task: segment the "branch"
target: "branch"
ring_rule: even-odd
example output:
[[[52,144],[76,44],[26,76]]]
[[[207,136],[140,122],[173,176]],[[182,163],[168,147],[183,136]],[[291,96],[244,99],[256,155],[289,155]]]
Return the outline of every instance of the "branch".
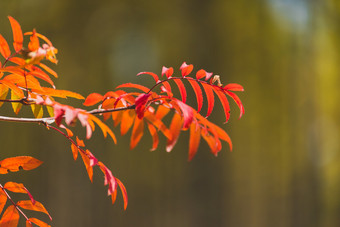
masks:
[[[0,121],[14,122],[29,123],[41,123],[45,125],[49,125],[55,122],[55,121],[54,117],[38,118],[22,118],[12,117],[0,116]],[[111,112],[122,111],[130,109],[135,109],[135,105],[130,105],[132,106],[118,108],[106,109],[96,109],[89,111],[85,112],[87,113],[92,114],[99,114]],[[16,101],[20,102],[19,100]]]

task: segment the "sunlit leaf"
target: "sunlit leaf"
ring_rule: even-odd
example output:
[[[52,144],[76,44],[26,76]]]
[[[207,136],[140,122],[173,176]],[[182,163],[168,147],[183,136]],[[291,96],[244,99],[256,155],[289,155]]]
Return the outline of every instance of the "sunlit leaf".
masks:
[[[36,168],[42,164],[42,161],[39,160],[29,156],[18,156],[16,157],[12,157],[4,159],[0,161],[0,166],[3,168],[7,169],[12,172],[16,172],[17,171],[21,168],[24,170],[31,170],[35,168]]]
[[[156,83],[159,82],[159,78],[158,75],[152,72],[141,72],[137,74],[137,76],[145,74],[151,75],[154,79]]]
[[[90,160],[88,156],[82,152],[78,152],[80,153],[82,158],[88,174],[90,181],[93,182],[93,168],[90,164]]]
[[[232,84],[228,84],[222,88],[225,90],[234,91],[244,91],[244,89],[241,85],[234,83],[230,83]]]
[[[204,83],[200,83],[202,84],[206,94],[208,106],[206,117],[210,116],[211,113],[214,107],[214,95],[211,85],[206,84]]]
[[[50,220],[52,220],[52,218],[48,212],[45,208],[41,203],[37,201],[33,204],[30,200],[22,200],[17,202],[17,206],[19,206],[24,209],[36,211],[45,213],[46,214],[49,216]]]
[[[173,117],[171,122],[170,127],[169,129],[172,134],[172,138],[167,140],[166,151],[169,152],[172,150],[176,143],[178,139],[181,129],[182,129],[183,119],[180,115],[181,114],[175,113]]]
[[[187,98],[187,94],[186,89],[183,83],[180,79],[174,79],[174,81],[177,85],[179,89],[181,96],[183,104],[184,103],[185,103]]]
[[[72,144],[71,145],[71,149],[73,156],[74,160],[76,160],[78,156],[78,149],[76,145]]]
[[[0,99],[6,99],[9,89],[8,87],[2,84],[0,84]],[[0,107],[2,106],[4,102],[0,102]]]
[[[162,77],[164,74],[167,78],[171,77],[174,71],[172,67],[166,68],[168,67],[163,66],[162,71]]]
[[[125,135],[131,127],[134,121],[136,114],[134,110],[127,110],[126,112],[125,110],[122,116],[121,125],[121,135]]]
[[[7,196],[3,190],[1,188],[0,191],[0,214],[2,213],[3,209],[6,204],[7,200]]]
[[[240,113],[239,118],[241,118],[245,111],[242,103],[238,96],[234,93],[229,91],[226,91],[229,96],[233,99],[238,106],[240,110]]]
[[[143,119],[135,118],[134,125],[132,131],[130,143],[130,149],[133,149],[139,142],[143,135],[144,131],[144,121]]]
[[[103,133],[104,137],[106,137],[108,133],[116,145],[117,141],[117,140],[114,134],[110,128],[98,118],[93,115],[92,116],[90,113],[89,118],[92,120],[100,127]]]
[[[159,139],[158,135],[157,130],[152,124],[148,123],[147,122],[148,129],[152,137],[153,142],[151,150],[152,151],[156,150],[156,147],[157,149],[159,143]]]
[[[5,189],[11,191],[11,192],[20,193],[28,194],[29,197],[32,203],[35,204],[35,201],[32,195],[31,194],[26,188],[23,184],[19,183],[11,182],[7,182],[4,186]]]
[[[18,225],[19,219],[19,213],[15,206],[14,205],[10,205],[5,211],[0,221],[0,226],[3,227],[16,227]]]
[[[120,85],[115,88],[133,88],[138,89],[146,93],[149,92],[149,88],[146,87],[138,84],[129,83],[125,83],[125,84]]]
[[[24,97],[24,95],[23,91],[14,84],[5,80],[0,80],[0,83],[6,86],[12,90],[11,93],[12,95],[13,93],[17,96],[15,97],[19,97],[16,99],[20,99]]]
[[[128,198],[126,189],[124,185],[120,180],[116,178],[116,181],[121,190],[124,202],[124,210],[126,210],[128,203]]]
[[[103,96],[97,93],[91,93],[91,94],[87,96],[83,104],[85,106],[90,106],[94,105],[103,100]]]
[[[203,105],[203,96],[202,91],[198,83],[198,82],[192,80],[188,80],[192,87],[196,96],[197,104],[197,112],[200,112]]]
[[[194,123],[193,122],[190,126],[190,130],[189,147],[189,154],[188,159],[190,162],[195,155],[198,149],[200,141],[201,135],[201,130],[198,124]]]
[[[183,77],[187,76],[188,75],[192,72],[193,68],[193,65],[192,64],[188,65],[187,65],[185,61],[181,66],[180,69]]]
[[[30,221],[31,222],[41,227],[49,227],[51,226],[42,221],[36,218],[29,218],[26,222],[26,223]]]
[[[220,101],[221,101],[222,107],[223,107],[226,119],[225,123],[226,121],[227,123],[230,117],[230,109],[229,102],[225,94],[219,87],[214,87],[214,86],[212,87],[214,91],[217,95]]]
[[[6,59],[10,56],[11,53],[7,42],[1,34],[0,35],[0,52],[2,56]]]
[[[23,36],[20,24],[13,18],[14,17],[9,16],[8,17],[10,21],[13,33],[13,37],[14,41],[13,45],[16,52],[17,50],[17,52],[21,50],[23,45]]]
[[[32,36],[30,37],[30,41],[28,45],[29,50],[31,51],[35,51],[39,49],[40,45],[38,37],[37,37],[35,29],[34,28]]]
[[[36,119],[37,118],[42,118],[43,116],[43,109],[42,107],[44,106],[40,105],[32,104],[31,107],[33,113]]]

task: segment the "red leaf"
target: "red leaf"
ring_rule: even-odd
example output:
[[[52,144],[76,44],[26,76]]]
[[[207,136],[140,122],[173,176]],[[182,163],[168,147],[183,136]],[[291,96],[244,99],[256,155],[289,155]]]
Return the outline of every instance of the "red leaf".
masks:
[[[121,190],[124,202],[124,210],[126,210],[128,203],[128,198],[126,189],[123,183],[117,178],[116,177],[116,181]]]
[[[36,211],[45,213],[46,214],[49,216],[50,220],[52,220],[52,218],[48,212],[45,208],[40,202],[36,201],[35,204],[31,204],[33,203],[29,200],[22,200],[18,202],[17,201],[17,206],[19,206],[24,209]]]
[[[3,227],[16,227],[18,225],[19,219],[19,213],[15,206],[14,205],[10,205],[6,210],[2,216],[2,217],[0,221],[0,226]]]
[[[225,123],[228,122],[228,121],[230,117],[230,109],[229,102],[225,94],[219,87],[214,87],[213,85],[213,89],[217,95],[220,100],[223,107],[226,119]]]
[[[183,83],[180,79],[174,79],[174,81],[177,85],[179,89],[181,96],[183,104],[184,103],[186,102],[187,94],[186,89]]]
[[[29,156],[16,156],[18,157],[13,157],[4,159],[0,161],[0,166],[3,168],[8,170],[12,172],[16,172],[17,171],[21,168],[25,170],[31,170],[35,168],[36,168],[42,164],[42,161],[39,160]]]
[[[204,77],[206,77],[206,81],[207,80],[213,75],[213,73],[209,73],[202,69],[198,71],[197,71],[196,75],[196,79],[199,80]]]
[[[135,99],[135,103],[136,107],[135,109],[137,113],[137,115],[139,119],[143,118],[145,110],[146,105],[149,98],[151,94],[143,94],[145,93],[141,94]]]
[[[187,129],[189,127],[193,120],[193,117],[194,113],[192,108],[184,103],[178,100],[176,100],[177,105],[178,105],[181,110],[183,118],[183,129]]]
[[[94,105],[103,100],[103,96],[97,93],[91,93],[91,94],[87,96],[83,104],[85,106],[90,106]]]
[[[195,123],[192,123],[190,126],[190,131],[189,148],[189,155],[188,159],[190,162],[195,155],[198,149],[200,141],[201,135],[201,130],[199,125]]]
[[[240,114],[239,118],[241,118],[245,111],[244,112],[244,108],[241,101],[238,96],[234,93],[229,91],[226,91],[229,96],[233,99],[238,106],[240,110]]]
[[[197,112],[200,112],[203,105],[203,96],[202,91],[198,83],[199,82],[197,82],[193,80],[188,80],[191,85],[192,86],[196,96],[197,102]]]
[[[0,214],[1,214],[5,205],[7,201],[7,196],[3,190],[1,188],[0,190]]]
[[[158,135],[157,130],[152,124],[148,123],[147,122],[148,128],[148,129],[152,137],[153,143],[151,150],[152,151],[156,150],[156,147],[157,149],[159,143],[159,139]]]
[[[193,65],[192,64],[188,65],[187,65],[185,61],[181,66],[180,69],[182,73],[183,78],[184,77],[188,75],[192,72],[193,68]]]
[[[211,87],[211,85],[204,83],[202,83],[204,89],[206,94],[207,98],[208,107],[206,117],[208,117],[211,113],[213,109],[214,105],[214,95],[213,91]]]
[[[168,96],[172,97],[173,96],[171,87],[168,81],[163,81],[162,83],[165,89],[165,93],[166,92]]]
[[[163,65],[162,72],[162,76],[165,74],[167,78],[171,77],[172,76],[174,71],[172,67],[168,68],[164,66]]]
[[[128,83],[124,84],[123,84],[116,87],[117,88],[135,88],[140,90],[144,92],[144,93],[148,93],[149,92],[149,88],[146,87],[138,84]]]
[[[11,53],[7,42],[1,34],[0,35],[0,52],[5,59],[7,59],[10,55]]]
[[[141,72],[137,74],[137,76],[145,74],[151,75],[154,79],[156,83],[160,81],[158,75],[152,72]]]
[[[13,37],[14,41],[13,45],[16,52],[17,50],[17,52],[21,50],[23,45],[23,36],[20,24],[13,18],[14,17],[9,16],[8,17],[10,21],[13,33]]]
[[[135,118],[134,125],[132,131],[130,143],[130,149],[133,149],[139,142],[143,135],[144,131],[144,121],[143,119]]]
[[[241,85],[234,83],[230,83],[232,84],[228,84],[222,88],[225,90],[234,91],[244,91],[244,89]]]

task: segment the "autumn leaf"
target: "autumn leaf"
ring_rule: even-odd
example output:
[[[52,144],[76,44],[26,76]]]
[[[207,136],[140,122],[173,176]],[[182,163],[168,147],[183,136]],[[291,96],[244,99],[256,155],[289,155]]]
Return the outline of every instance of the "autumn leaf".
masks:
[[[19,219],[19,213],[15,206],[14,205],[10,205],[5,211],[0,221],[0,226],[3,227],[16,227],[18,225]]]
[[[16,156],[18,157],[13,157],[4,159],[0,161],[0,167],[8,170],[12,172],[16,172],[17,171],[21,168],[24,170],[31,170],[35,168],[36,168],[42,164],[42,161],[39,160],[29,156]]]
[[[14,17],[9,16],[8,17],[10,21],[13,33],[13,37],[14,41],[13,45],[16,52],[17,50],[17,52],[21,50],[23,45],[23,36],[20,24],[13,18]]]
[[[32,204],[35,204],[35,201],[32,195],[31,194],[26,188],[23,184],[19,183],[11,182],[7,182],[4,186],[5,189],[15,193],[21,193],[28,194],[29,198],[30,197]]]
[[[50,220],[52,220],[52,218],[48,212],[45,208],[41,203],[37,201],[33,204],[30,200],[20,200],[22,201],[18,201],[16,205],[19,206],[24,209],[36,211],[45,213],[46,214],[49,216]]]
[[[7,201],[7,196],[5,192],[1,189],[0,190],[0,214],[1,214],[5,205]]]
[[[41,227],[49,227],[51,226],[46,223],[36,218],[28,218],[30,219],[26,220],[26,226],[27,224],[27,223],[31,222]]]

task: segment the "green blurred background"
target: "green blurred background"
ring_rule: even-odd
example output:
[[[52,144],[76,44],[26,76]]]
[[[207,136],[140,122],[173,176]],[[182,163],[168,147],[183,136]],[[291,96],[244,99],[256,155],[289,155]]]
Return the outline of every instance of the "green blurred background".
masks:
[[[11,31],[7,16],[11,15],[20,22],[24,31],[34,29],[50,38],[59,51],[59,64],[55,69],[60,77],[55,83],[58,88],[71,90],[87,95],[92,92],[104,93],[125,82],[134,82],[146,85],[151,84],[151,78],[135,78],[139,71],[151,71],[159,73],[163,65],[178,68],[185,61],[194,65],[196,70],[202,68],[220,75],[223,83],[237,82],[245,87],[245,92],[239,94],[247,113],[238,121],[238,107],[232,103],[232,116],[228,124],[222,125],[224,118],[219,103],[210,119],[225,128],[233,140],[234,150],[230,153],[226,144],[217,159],[210,153],[206,144],[202,143],[193,162],[187,163],[188,136],[183,134],[174,150],[166,154],[163,142],[158,150],[150,152],[151,138],[146,135],[141,144],[134,150],[128,150],[129,136],[119,137],[118,145],[102,137],[101,132],[97,131],[87,145],[96,156],[110,167],[114,175],[123,181],[128,190],[129,204],[127,211],[123,211],[121,195],[113,206],[106,194],[101,172],[97,169],[91,185],[81,161],[73,162],[69,143],[61,136],[38,125],[13,124],[1,122],[1,158],[18,155],[31,155],[45,162],[42,166],[33,171],[14,173],[2,177],[1,183],[11,180],[24,183],[38,201],[42,201],[53,217],[53,226],[236,226],[309,226],[339,226],[340,222],[339,107],[337,103],[339,99],[339,78],[340,2],[336,0],[215,0],[207,1],[181,0],[163,1],[111,0],[83,1],[57,0],[0,0],[0,32],[11,41]],[[79,134],[84,135],[84,129],[79,129]],[[69,102],[80,106],[82,102]],[[48,221],[47,216],[41,216],[43,220]]]

